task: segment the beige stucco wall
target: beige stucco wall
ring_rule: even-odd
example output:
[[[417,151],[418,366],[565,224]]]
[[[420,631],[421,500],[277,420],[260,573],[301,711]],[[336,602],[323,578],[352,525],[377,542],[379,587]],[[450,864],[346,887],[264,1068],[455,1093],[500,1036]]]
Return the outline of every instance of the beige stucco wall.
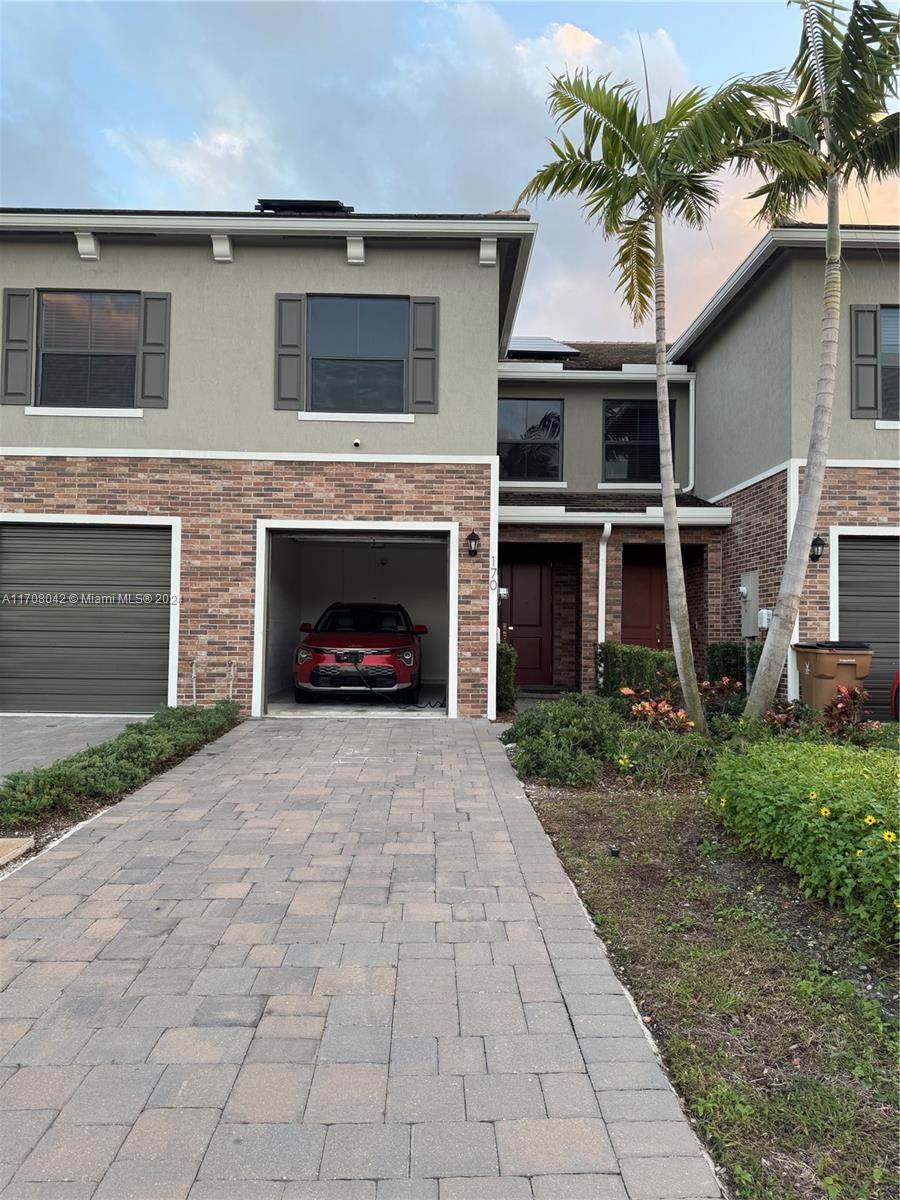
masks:
[[[874,420],[850,418],[850,306],[857,304],[897,304],[900,297],[897,255],[884,252],[879,256],[845,251],[841,287],[841,324],[836,373],[830,458],[847,459],[897,459],[900,443],[897,431],[877,429]],[[820,254],[795,254],[792,263],[792,391],[793,395],[792,456],[806,458],[817,380],[824,264]]]
[[[345,246],[235,245],[233,264],[214,263],[209,245],[125,244],[103,240],[100,262],[80,261],[73,242],[21,241],[0,244],[0,280],[4,287],[163,290],[172,293],[168,409],[145,410],[143,419],[33,416],[12,405],[0,408],[0,435],[5,446],[351,453],[357,437],[364,453],[494,454],[496,450],[496,378],[498,307],[498,269],[479,266],[477,245],[406,248],[367,242],[365,266],[347,264]],[[439,413],[416,416],[414,423],[299,422],[295,412],[273,410],[275,293],[314,292],[438,296],[440,301]]]
[[[707,499],[791,457],[792,305],[791,271],[789,263],[774,268],[734,312],[688,361],[696,373],[697,438],[696,443],[696,493]]]
[[[500,384],[499,395],[505,398],[563,400],[563,430],[562,477],[571,491],[593,492],[603,480],[603,399],[656,399],[655,384],[645,382],[635,382],[623,374],[622,380],[599,383],[580,383],[572,380],[573,372],[560,372],[559,381],[528,382],[504,379]],[[688,483],[690,434],[688,386],[686,382],[670,382],[670,396],[675,402],[675,457],[676,481],[685,487]]]

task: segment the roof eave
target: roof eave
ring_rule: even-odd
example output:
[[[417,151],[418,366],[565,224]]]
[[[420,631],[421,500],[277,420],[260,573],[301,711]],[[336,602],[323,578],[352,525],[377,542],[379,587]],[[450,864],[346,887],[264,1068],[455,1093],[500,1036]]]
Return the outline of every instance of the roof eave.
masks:
[[[747,257],[714,294],[695,319],[672,345],[666,357],[671,363],[683,358],[721,313],[740,293],[775,254],[785,249],[800,249],[825,245],[826,229],[785,226],[769,230]],[[842,229],[842,241],[845,246],[876,249],[897,249],[900,245],[900,229],[869,227],[862,229]]]

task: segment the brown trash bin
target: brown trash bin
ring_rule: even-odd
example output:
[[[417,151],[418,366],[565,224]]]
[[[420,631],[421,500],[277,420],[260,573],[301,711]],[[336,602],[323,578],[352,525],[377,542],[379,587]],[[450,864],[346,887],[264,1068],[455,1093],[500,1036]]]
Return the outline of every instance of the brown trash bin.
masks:
[[[801,699],[813,709],[820,711],[834,698],[840,686],[861,687],[869,672],[873,655],[870,645],[860,642],[821,641],[812,643],[800,643],[794,646],[799,674]]]

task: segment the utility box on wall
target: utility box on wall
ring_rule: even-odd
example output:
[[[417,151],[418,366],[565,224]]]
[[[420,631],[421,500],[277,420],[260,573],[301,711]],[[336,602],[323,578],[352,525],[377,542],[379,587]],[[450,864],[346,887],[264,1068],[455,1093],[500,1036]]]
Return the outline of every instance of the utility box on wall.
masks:
[[[758,621],[758,612],[759,608],[758,599],[759,589],[758,582],[758,571],[754,570],[741,575],[740,582],[741,628],[741,638],[756,638],[759,632]]]

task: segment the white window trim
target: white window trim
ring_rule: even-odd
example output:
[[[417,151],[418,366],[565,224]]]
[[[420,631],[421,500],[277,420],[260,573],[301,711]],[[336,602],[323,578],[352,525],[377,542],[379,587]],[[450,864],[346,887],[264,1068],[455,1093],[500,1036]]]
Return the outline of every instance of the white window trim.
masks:
[[[169,604],[169,639],[167,704],[171,707],[178,707],[178,675],[180,614],[181,546],[182,523],[180,516],[108,515],[60,513],[10,512],[0,514],[0,522],[12,524],[30,523],[41,524],[167,526],[171,531],[170,595],[179,597],[179,603]],[[149,712],[127,714],[76,714],[80,716],[151,716]]]
[[[144,408],[100,408],[90,407],[29,405],[23,407],[23,414],[33,416],[67,417],[140,418],[144,416]]]
[[[866,526],[834,525],[829,527],[829,640],[836,640],[840,639],[839,604],[839,551],[841,536],[894,537],[900,536],[900,526]]]
[[[900,430],[900,420],[890,420],[876,419],[875,424],[875,430]]]
[[[374,423],[414,423],[415,415],[411,413],[332,413],[305,411],[301,411],[296,413],[299,421]]]
[[[499,483],[500,490],[560,490],[568,488],[568,483],[564,481],[527,481],[529,480],[515,481],[504,480]]]
[[[448,534],[449,548],[448,617],[448,642],[447,716],[455,719],[458,714],[459,522],[320,520],[258,519],[256,523],[256,560],[254,606],[253,664],[251,716],[260,717],[264,715],[266,699],[264,695],[268,574],[269,562],[269,533],[273,530],[312,530],[370,532],[423,532]],[[488,713],[491,717],[491,692],[493,671],[493,647],[489,638]],[[496,596],[491,588],[488,595]]]

